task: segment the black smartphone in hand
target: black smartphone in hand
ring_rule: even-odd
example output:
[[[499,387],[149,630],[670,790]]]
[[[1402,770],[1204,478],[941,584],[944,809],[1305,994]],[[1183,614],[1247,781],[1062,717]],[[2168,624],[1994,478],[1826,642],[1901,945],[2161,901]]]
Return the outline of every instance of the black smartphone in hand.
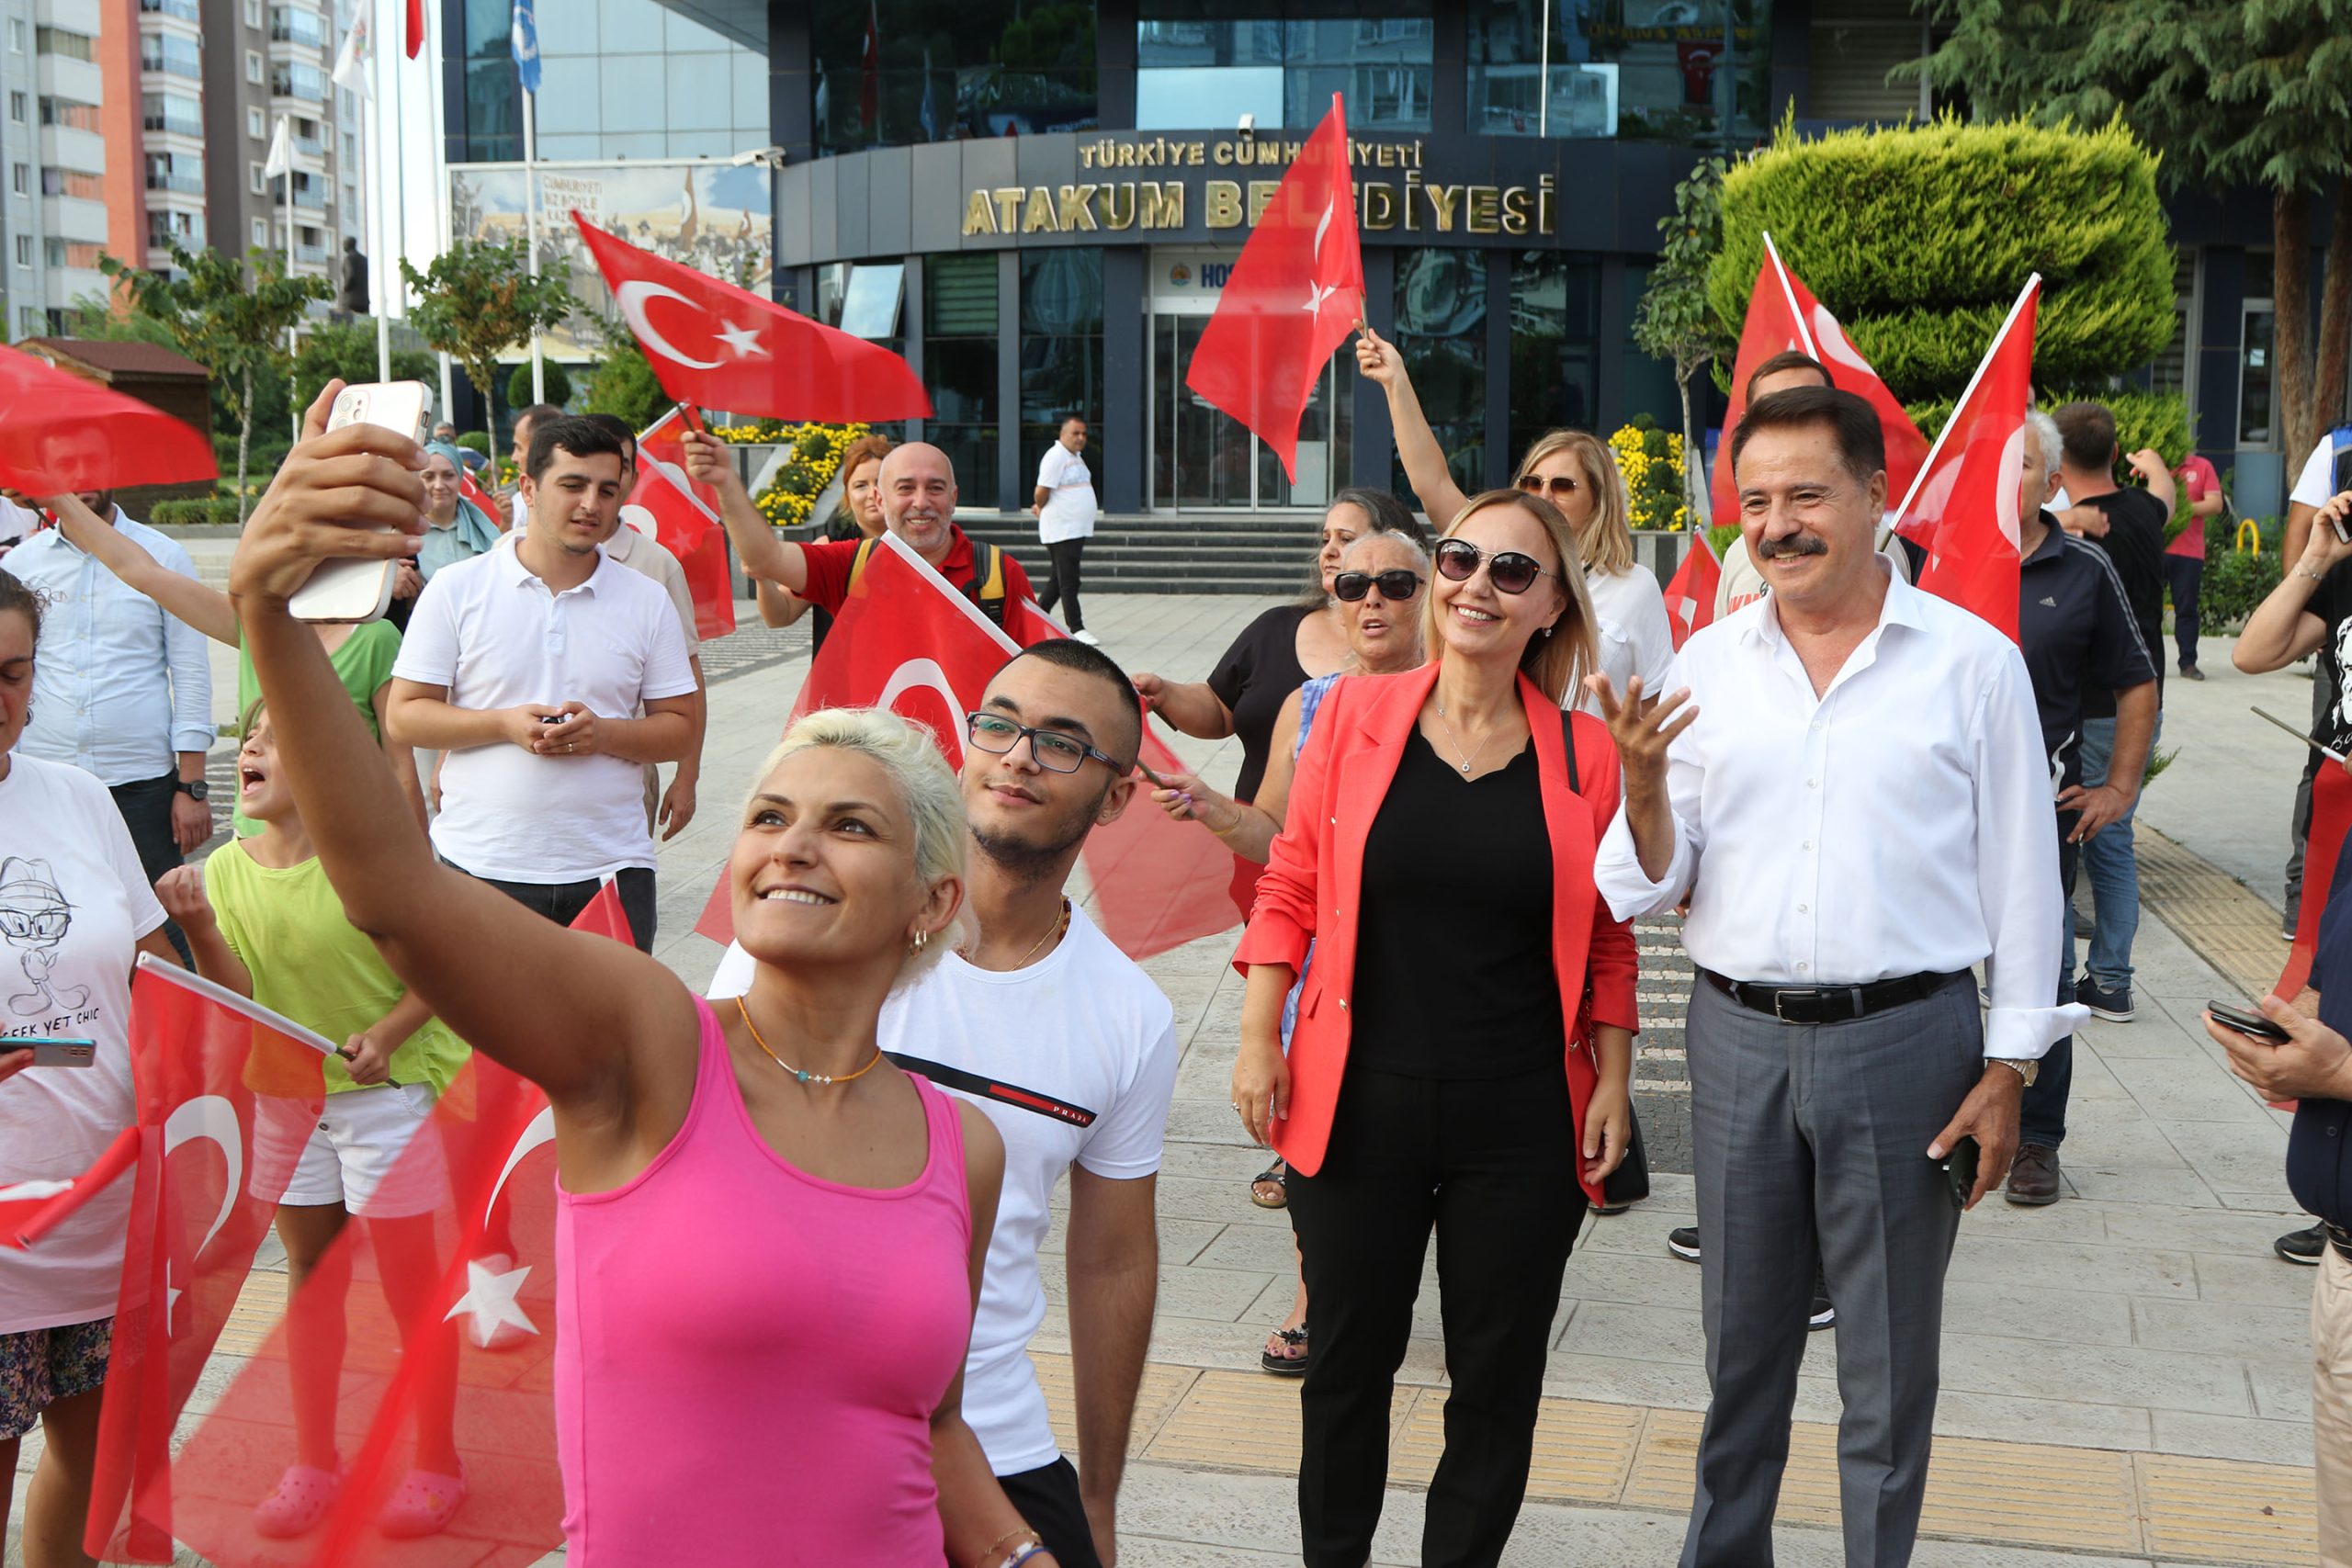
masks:
[[[1959,1139],[1941,1164],[1947,1178],[1956,1207],[1965,1209],[1974,1191],[1980,1168],[1981,1146],[1973,1135],[1965,1135]]]
[[[2289,1043],[2290,1036],[2285,1029],[2260,1013],[2216,1000],[2209,1000],[2207,1010],[2217,1022],[2243,1035],[2274,1045]]]

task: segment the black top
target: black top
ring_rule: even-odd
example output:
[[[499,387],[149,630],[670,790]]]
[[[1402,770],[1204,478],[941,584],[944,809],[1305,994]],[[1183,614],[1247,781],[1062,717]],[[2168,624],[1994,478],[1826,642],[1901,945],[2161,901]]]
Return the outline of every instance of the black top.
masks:
[[[2288,1182],[2297,1202],[2306,1211],[2331,1224],[2352,1227],[2352,1157],[2346,1145],[2352,1143],[2352,1102],[2305,1098],[2300,1101],[2293,1120],[2287,1162]],[[2352,900],[2346,897],[2346,880],[2352,880],[2352,855],[2338,857],[2327,901],[2319,924],[2311,983],[2320,993],[2319,1020],[2338,1032],[2352,1035]]]
[[[1532,742],[1505,767],[1474,780],[1464,778],[1415,729],[1366,840],[1353,981],[1351,1066],[1430,1078],[1489,1078],[1561,1066],[1565,1045],[1560,991],[1551,957],[1554,876],[1536,756]]]
[[[1252,621],[1233,642],[1208,678],[1207,684],[1231,713],[1235,733],[1243,744],[1243,759],[1232,795],[1237,802],[1253,801],[1268,762],[1272,733],[1283,703],[1308,679],[1296,656],[1296,637],[1301,623],[1319,607],[1291,604],[1270,609]]]
[[[2112,693],[2155,679],[2154,665],[2111,558],[2093,543],[2066,534],[2046,510],[2041,515],[2048,537],[2020,566],[2019,625],[2021,648],[2034,692],[2045,754],[2063,769],[2065,784],[2080,783],[2078,739],[2087,689]]]
[[[2318,649],[2319,684],[2324,695],[2316,706],[2322,715],[2314,736],[2332,749],[2342,752],[2352,747],[2352,715],[2346,712],[2346,692],[2352,691],[2346,681],[2347,657],[2352,654],[2352,560],[2331,567],[2307,604],[2307,611],[2324,620],[2327,628]]]
[[[2153,649],[2162,645],[2161,619],[2166,582],[2164,565],[2165,511],[2163,503],[2143,489],[2124,488],[2088,499],[2108,516],[2109,533],[2094,542],[2107,551],[2118,572],[2145,646]],[[2084,717],[2112,718],[2116,712],[2111,688],[2095,687],[2085,693]],[[2161,704],[2163,671],[2160,661],[2155,668]]]

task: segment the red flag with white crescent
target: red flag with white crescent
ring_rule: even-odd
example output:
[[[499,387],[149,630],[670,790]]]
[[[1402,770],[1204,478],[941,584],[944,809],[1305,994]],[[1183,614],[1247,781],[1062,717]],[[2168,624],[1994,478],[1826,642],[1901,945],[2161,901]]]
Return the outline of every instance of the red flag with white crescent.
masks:
[[[136,1164],[141,1141],[137,1127],[125,1129],[82,1174],[69,1179],[0,1182],[0,1248],[27,1249],[96,1198]]]
[[[715,487],[693,479],[685,469],[682,439],[684,427],[680,410],[674,407],[637,437],[639,479],[628,501],[646,508],[657,521],[656,540],[681,562],[695,608],[698,636],[707,640],[731,633],[737,625],[733,584]]]
[[[345,1226],[266,1337],[238,1347],[252,1358],[179,1451],[173,1467],[174,1519],[180,1540],[221,1568],[464,1562],[476,1568],[523,1568],[562,1544],[562,1494],[552,1403],[555,1311],[553,1111],[537,1085],[477,1052],[464,1066],[356,1220]],[[334,1388],[334,1438],[345,1471],[334,1502],[315,1526],[295,1539],[269,1538],[257,1528],[254,1508],[299,1459],[295,1389]],[[395,1540],[378,1527],[378,1514],[412,1471],[444,1473],[451,1450],[461,1463],[467,1491],[442,1528],[420,1540]],[[571,924],[627,943],[631,932],[610,882]]]
[[[929,417],[933,410],[920,380],[903,359],[884,347],[811,320],[741,288],[623,242],[595,227],[576,211],[571,214],[620,312],[667,395],[679,403],[786,421],[879,422]]]
[[[1678,652],[1694,631],[1711,623],[1723,570],[1706,529],[1695,526],[1691,531],[1690,547],[1663,596],[1668,615],[1671,644]]]
[[[311,1032],[175,966],[141,955],[134,980],[130,1039],[137,1102],[135,1169],[85,1546],[91,1555],[112,1562],[168,1563],[174,1560],[174,1537],[187,1540],[207,1506],[190,1495],[172,1444],[176,1425],[251,1277],[254,1258],[295,1167],[294,1156],[317,1122],[323,1097],[323,1056],[334,1045]]]

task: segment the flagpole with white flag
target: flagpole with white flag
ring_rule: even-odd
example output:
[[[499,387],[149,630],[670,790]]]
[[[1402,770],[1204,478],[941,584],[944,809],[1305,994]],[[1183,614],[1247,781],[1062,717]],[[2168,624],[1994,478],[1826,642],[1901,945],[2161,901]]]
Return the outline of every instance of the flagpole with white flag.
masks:
[[[368,173],[367,198],[363,205],[371,264],[369,307],[375,318],[379,381],[390,380],[389,317],[384,299],[385,257],[382,191],[373,170],[381,157],[380,125],[368,73],[372,62],[368,0],[359,1],[330,75],[335,86],[354,94],[362,101],[361,164]]]
[[[265,179],[283,176],[283,210],[285,226],[285,272],[290,279],[295,269],[295,232],[292,208],[292,162],[289,117],[282,115],[277,118],[264,165]],[[300,411],[291,412],[292,434],[297,441],[300,438]],[[296,328],[290,321],[287,330],[288,354],[293,352],[297,340]]]
[[[542,75],[533,0],[514,0],[510,41],[523,94],[523,130],[529,276],[536,280],[541,273],[538,243],[538,209],[536,173],[535,99]],[[540,404],[546,401],[542,335],[535,326],[530,342],[533,401]]]

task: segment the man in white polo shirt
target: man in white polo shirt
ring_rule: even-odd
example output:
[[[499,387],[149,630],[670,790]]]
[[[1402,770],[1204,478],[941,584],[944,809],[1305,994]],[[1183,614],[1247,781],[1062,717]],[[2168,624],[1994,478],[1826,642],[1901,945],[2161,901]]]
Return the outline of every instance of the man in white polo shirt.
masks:
[[[522,491],[533,526],[489,553],[444,568],[420,596],[394,670],[386,723],[396,740],[448,753],[441,773],[442,808],[432,830],[441,858],[565,924],[613,877],[639,946],[650,951],[654,929],[656,854],[643,804],[642,766],[682,759],[691,744],[695,682],[676,612],[660,584],[609,559],[599,547],[617,524],[623,467],[621,443],[588,421],[553,416],[535,422]]]
[[[967,724],[961,786],[973,845],[966,885],[978,935],[885,1005],[877,1031],[881,1046],[899,1066],[980,1105],[1003,1136],[1005,1172],[965,1371],[962,1410],[1009,1499],[1065,1568],[1097,1568],[1115,1557],[1115,1506],[1156,1303],[1158,1256],[1153,1199],[1179,1055],[1170,1000],[1062,892],[1089,831],[1128,807],[1142,715],[1128,678],[1104,653],[1058,637],[1032,646],[1000,670]],[[1028,1346],[1047,1314],[1038,1251],[1051,1225],[1050,1197],[1066,1172],[1070,1181],[1064,1264],[1078,1444],[1075,1470],[1057,1447]],[[752,978],[749,958],[731,949],[710,989],[714,998],[740,994]]]
[[[1039,608],[1050,614],[1057,602],[1064,605],[1064,621],[1073,638],[1092,645],[1097,639],[1084,629],[1080,596],[1082,552],[1096,525],[1097,501],[1090,471],[1082,457],[1089,434],[1086,420],[1073,412],[1062,420],[1057,439],[1042,457],[1031,512],[1037,516],[1040,541],[1047,551],[1051,568],[1050,581],[1037,601]]]

